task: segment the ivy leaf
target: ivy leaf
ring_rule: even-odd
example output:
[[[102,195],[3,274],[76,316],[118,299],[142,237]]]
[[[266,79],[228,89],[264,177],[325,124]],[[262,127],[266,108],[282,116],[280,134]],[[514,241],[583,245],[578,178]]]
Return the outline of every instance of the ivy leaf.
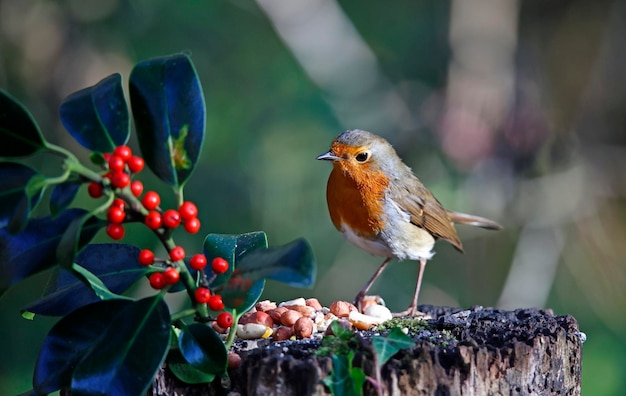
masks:
[[[45,141],[37,124],[28,110],[20,103],[3,90],[0,90],[0,157],[21,157],[31,155],[45,147]]]
[[[115,316],[123,309],[129,306],[132,302],[125,300],[110,300],[90,304],[78,309],[65,317],[55,324],[49,332],[39,353],[35,368],[33,379],[33,387],[37,394],[47,394],[58,390],[63,387],[70,387],[72,371],[96,341]]]
[[[7,227],[8,231],[14,234],[18,233],[23,230],[26,225],[31,212],[39,200],[45,185],[45,178],[30,167],[21,164],[9,162],[0,162],[0,198],[0,227]]]
[[[131,106],[142,153],[147,164],[158,177],[171,186],[178,187],[183,185],[192,173],[202,148],[205,131],[205,103],[199,78],[189,56],[183,53],[169,56],[156,58],[138,63],[132,70],[129,81]]]
[[[211,328],[204,324],[194,323],[184,327],[182,331],[179,335],[178,342],[179,349],[185,360],[193,367],[205,373],[215,375],[225,373],[227,365],[227,352],[224,343],[218,334]]]
[[[374,337],[372,340],[372,344],[374,348],[379,366],[383,365],[400,350],[413,347],[415,344],[414,340],[406,334],[405,335],[399,327],[394,327],[386,337],[380,336]]]
[[[350,350],[348,354],[336,355],[332,355],[332,371],[330,376],[326,377],[323,381],[325,385],[329,388],[333,396],[359,396],[363,394],[362,388],[365,381],[366,377],[362,369],[358,367],[353,367],[352,364],[354,357],[354,351]]]
[[[8,287],[29,276],[49,268],[57,263],[55,252],[61,240],[63,233],[74,220],[85,215],[86,211],[81,209],[70,209],[63,212],[55,219],[48,217],[31,220],[23,232],[14,236],[5,229],[0,229],[0,274],[0,295],[5,292]],[[85,244],[94,236],[97,230],[92,228],[84,228],[81,233],[81,238]]]
[[[85,269],[105,285],[105,289],[115,294],[107,297],[117,298],[115,295],[123,292],[150,271],[149,268],[138,265],[137,260],[139,248],[126,244],[109,243],[105,244],[89,244],[78,255],[75,261],[80,267]],[[71,272],[60,268],[57,273],[53,275],[48,287],[44,293],[43,298],[23,308],[22,312],[28,312],[41,315],[54,316],[63,316],[76,309],[88,304],[101,300],[88,285]],[[100,298],[106,298],[107,294],[102,294]]]
[[[117,73],[103,79],[95,85],[81,90],[67,97],[60,106],[60,119],[67,131],[83,146],[92,151],[111,152],[116,146],[125,144],[129,138],[130,130],[130,119],[121,82],[121,75]]]
[[[71,203],[75,197],[82,183],[76,180],[74,180],[61,183],[56,185],[52,190],[50,198],[50,208],[51,216],[54,217],[67,208]]]
[[[71,385],[71,394],[75,396],[100,394],[117,395],[125,394],[140,395],[145,394],[153,379],[165,359],[169,347],[170,331],[170,315],[166,304],[159,295],[130,303],[122,309],[102,328],[99,335],[72,372]]]

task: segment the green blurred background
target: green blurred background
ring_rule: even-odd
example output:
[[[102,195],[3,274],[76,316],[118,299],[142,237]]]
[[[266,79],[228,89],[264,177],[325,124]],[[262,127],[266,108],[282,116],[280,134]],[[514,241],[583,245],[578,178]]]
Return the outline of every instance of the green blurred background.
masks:
[[[303,235],[313,245],[318,265],[317,285],[311,290],[299,290],[268,282],[264,297],[275,300],[315,296],[325,305],[337,299],[350,300],[382,261],[348,244],[332,227],[325,204],[325,184],[331,165],[314,160],[343,129],[362,128],[384,136],[446,207],[490,217],[506,226],[500,233],[458,226],[465,249],[463,256],[443,241],[427,268],[420,303],[457,306],[544,307],[575,316],[588,338],[583,352],[583,388],[585,395],[618,395],[626,388],[626,271],[625,267],[626,123],[626,4],[622,1],[545,1],[455,0],[451,1],[273,0],[188,1],[142,0],[0,0],[0,87],[19,99],[31,110],[50,141],[75,149],[86,161],[88,153],[76,145],[60,126],[56,110],[64,97],[117,71],[127,78],[134,63],[147,58],[184,51],[190,52],[203,84],[207,105],[207,132],[202,159],[186,190],[186,197],[199,203],[204,232],[239,233],[255,230],[267,231],[271,244],[283,244]],[[30,389],[30,379],[37,352],[53,320],[38,317],[32,322],[21,318],[18,309],[39,296],[49,274],[41,274],[17,285],[0,299],[0,395],[11,395]],[[409,262],[392,264],[374,288],[394,311],[404,309],[411,297],[418,266]],[[180,235],[176,238],[188,251],[199,250],[203,237]],[[155,240],[130,232],[129,242],[155,247]],[[45,157],[33,159],[51,174],[56,172]],[[163,188],[155,178],[146,177],[147,188]],[[78,198],[76,205],[91,204],[86,198]]]

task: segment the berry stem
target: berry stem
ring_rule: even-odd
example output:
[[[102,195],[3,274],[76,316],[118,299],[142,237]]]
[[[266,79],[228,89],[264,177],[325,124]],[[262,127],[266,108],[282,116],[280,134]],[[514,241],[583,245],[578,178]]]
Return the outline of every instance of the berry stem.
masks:
[[[171,316],[171,320],[172,322],[176,322],[186,317],[192,316],[192,315],[196,314],[196,309],[192,308],[189,308],[176,313]]]

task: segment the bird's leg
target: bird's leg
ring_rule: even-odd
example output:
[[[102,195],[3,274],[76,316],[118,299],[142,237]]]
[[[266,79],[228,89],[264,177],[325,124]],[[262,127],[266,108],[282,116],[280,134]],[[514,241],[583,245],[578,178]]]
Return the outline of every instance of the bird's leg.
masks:
[[[359,312],[362,312],[362,306],[363,300],[367,292],[375,281],[380,275],[391,260],[391,257],[387,257],[383,262],[378,269],[362,289],[358,293],[354,300],[354,305],[358,308]]]
[[[415,290],[412,302],[410,306],[404,311],[394,314],[394,316],[407,316],[405,315],[413,316],[418,313],[417,308],[417,304],[420,290],[424,271],[426,265],[427,259],[423,258],[420,258],[419,269],[417,281]]]

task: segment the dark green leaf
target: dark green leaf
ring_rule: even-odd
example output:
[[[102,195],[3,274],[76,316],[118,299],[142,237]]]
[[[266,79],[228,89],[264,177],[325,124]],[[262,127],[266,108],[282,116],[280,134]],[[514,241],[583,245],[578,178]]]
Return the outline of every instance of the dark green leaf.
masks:
[[[76,257],[76,263],[98,277],[112,293],[120,294],[151,270],[146,267],[138,265],[137,260],[139,248],[131,245],[112,243],[108,244],[89,244]],[[63,316],[80,307],[100,300],[91,288],[69,271],[60,268],[57,273],[53,274],[43,298],[23,308],[21,312],[31,312],[36,314],[52,316]]]
[[[115,147],[126,143],[129,137],[130,129],[130,120],[121,82],[121,75],[116,73],[102,80],[97,84],[79,91],[67,97],[60,106],[60,118],[67,131],[83,146],[93,151],[108,152],[112,151]]]
[[[245,254],[237,263],[235,271],[228,284],[232,282],[241,283],[235,279],[240,277],[253,282],[260,279],[271,279],[282,282],[294,287],[311,287],[315,281],[316,269],[312,250],[309,244],[303,239],[298,239],[288,244],[277,247],[272,247],[265,249],[258,249]]]
[[[185,360],[195,368],[203,372],[210,374],[221,374],[226,371],[227,361],[227,352],[224,343],[218,334],[209,326],[205,324],[194,323],[184,327],[178,338],[179,342],[179,348]]]
[[[267,248],[267,235],[263,232],[253,232],[238,235],[216,234],[208,234],[205,239],[203,247],[204,253],[209,263],[216,257],[220,257],[228,261],[230,265],[227,272],[217,276],[211,285],[213,287],[218,286],[226,282],[232,273],[238,262],[244,255],[255,250]],[[210,265],[204,270],[211,273]]]
[[[179,350],[171,350],[167,358],[167,366],[177,378],[186,383],[191,384],[209,383],[213,381],[215,377],[215,374],[209,374],[197,369],[187,362]]]
[[[59,213],[64,210],[70,205],[77,193],[82,183],[78,181],[73,180],[58,184],[53,188],[50,198],[50,211],[53,218]]]
[[[265,287],[265,279],[254,282],[250,288],[224,288],[221,293],[225,306],[229,308],[235,308],[240,313],[244,313],[250,310],[256,303],[260,297]]]
[[[63,233],[74,220],[83,216],[88,212],[81,209],[70,209],[63,212],[55,219],[48,217],[31,220],[25,230],[17,235],[12,235],[5,229],[0,229],[0,279],[0,295],[4,292],[8,287],[29,276],[49,268],[57,263],[55,252],[61,240]],[[84,228],[82,234],[82,238],[85,243],[93,237],[97,230],[90,228]]]
[[[37,124],[28,110],[21,104],[7,93],[0,89],[0,157],[20,157],[33,154],[45,146],[45,141]]]
[[[203,145],[205,125],[205,103],[199,78],[189,56],[182,54],[151,59],[137,64],[132,71],[129,80],[130,96],[135,124],[142,153],[147,164],[156,175],[168,184],[175,187],[183,185],[192,172]]]
[[[30,213],[40,198],[43,186],[31,184],[31,180],[40,180],[41,175],[31,168],[21,164],[9,162],[0,162],[0,227],[7,227],[9,232],[14,233],[18,233],[23,230],[27,223]]]
[[[412,338],[402,332],[402,330],[398,327],[394,327],[386,337],[380,336],[375,337],[371,340],[376,354],[378,363],[381,367],[383,365],[400,350],[413,347],[415,343]]]
[[[46,394],[70,386],[72,371],[96,341],[115,316],[124,308],[128,307],[132,302],[124,300],[111,300],[94,303],[83,307],[66,316],[54,325],[48,334],[38,356],[33,379],[33,387],[38,394]]]
[[[75,218],[67,227],[62,234],[56,253],[58,263],[63,267],[69,269],[73,263],[76,256],[83,246],[85,246],[97,231],[104,226],[106,222],[96,217],[91,213],[85,213],[83,216]]]
[[[170,331],[170,316],[167,306],[159,295],[130,303],[113,317],[81,361],[77,365],[72,374],[71,391],[73,396],[101,394],[112,395],[143,395],[146,391],[164,361],[169,347]]]
[[[362,369],[357,367],[352,367],[352,363],[354,356],[354,351],[350,351],[347,355],[332,355],[332,371],[330,376],[326,377],[323,381],[325,385],[329,388],[333,396],[359,396],[363,394],[362,389],[363,384],[365,381],[365,375]]]

